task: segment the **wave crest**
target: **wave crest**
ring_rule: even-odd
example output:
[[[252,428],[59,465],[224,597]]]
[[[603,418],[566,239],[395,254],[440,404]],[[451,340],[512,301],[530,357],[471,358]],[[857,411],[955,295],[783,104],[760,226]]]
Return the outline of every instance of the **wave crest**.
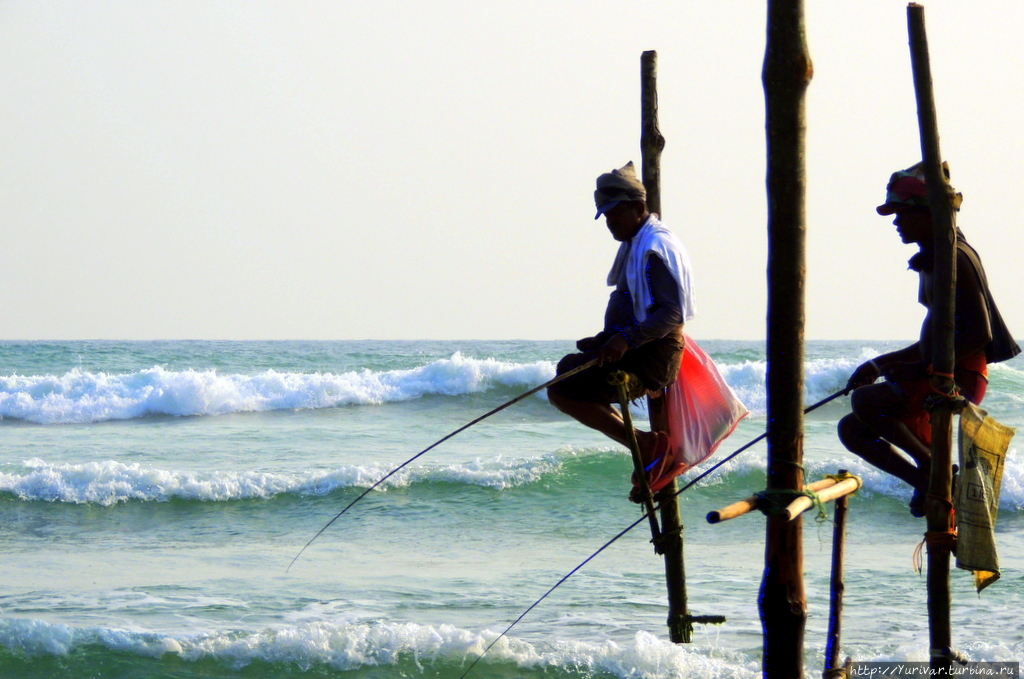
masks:
[[[291,626],[249,631],[228,631],[181,635],[100,627],[78,628],[35,620],[0,619],[0,644],[35,656],[46,655],[65,656],[89,647],[158,660],[169,654],[187,662],[211,660],[238,670],[260,662],[282,669],[298,666],[304,670],[326,667],[348,672],[368,667],[396,667],[405,673],[422,672],[426,665],[446,669],[445,674],[464,670],[498,634],[489,630],[474,632],[448,624],[426,625],[408,622],[341,623],[333,621],[310,621]],[[541,646],[513,637],[501,637],[483,658],[482,665],[494,667],[500,676],[507,676],[500,666],[510,664],[519,670],[510,676],[549,676],[553,670],[626,677],[686,676],[695,672],[724,679],[749,676],[757,669],[753,662],[722,651],[712,658],[641,631],[628,643],[605,642],[555,641]]]
[[[366,369],[341,373],[301,373],[270,370],[252,375],[219,373],[215,370],[167,370],[158,366],[125,374],[96,373],[74,369],[62,375],[22,376],[0,376],[0,417],[42,424],[77,424],[158,416],[199,416],[246,412],[317,409],[349,405],[376,405],[413,400],[431,395],[460,396],[496,389],[528,390],[551,379],[556,372],[552,361],[517,363],[488,358],[479,360],[456,353],[447,359],[441,359],[412,369],[380,371]],[[762,359],[718,364],[720,372],[754,416],[763,415],[766,409],[765,379],[767,364]],[[815,402],[843,388],[850,374],[864,357],[844,359],[820,359],[807,361],[805,381],[808,402]]]
[[[137,463],[109,461],[68,464],[51,464],[39,459],[25,461],[22,469],[11,472],[0,472],[0,493],[8,493],[23,501],[41,501],[110,506],[134,500],[164,502],[172,499],[215,502],[255,499],[268,499],[284,494],[323,496],[345,488],[368,488],[390,471],[381,465],[347,466],[338,469],[295,473],[252,471],[241,472],[225,471],[203,472],[173,471],[150,468]],[[492,460],[442,466],[405,469],[388,478],[379,488],[384,490],[417,484],[456,483],[504,490],[533,483],[561,469],[561,462],[553,456],[520,460]]]
[[[554,377],[554,365],[548,361],[520,364],[489,359],[473,359],[456,352],[451,358],[438,360],[413,369],[384,371],[365,370],[340,373],[294,373],[269,370],[255,375],[221,374],[214,370],[167,371],[159,366],[126,374],[95,373],[74,369],[62,375],[0,377],[0,417],[44,424],[74,424],[131,419],[156,415],[184,416],[217,415],[238,412],[311,409],[405,401],[433,394],[453,396],[483,392],[496,387],[532,387]]]

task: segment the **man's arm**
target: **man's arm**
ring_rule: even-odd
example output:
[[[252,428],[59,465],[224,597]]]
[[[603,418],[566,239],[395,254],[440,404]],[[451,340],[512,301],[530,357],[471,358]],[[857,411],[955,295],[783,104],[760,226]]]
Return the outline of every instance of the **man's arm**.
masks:
[[[660,257],[652,254],[646,261],[646,277],[653,302],[644,321],[627,328],[609,338],[604,344],[599,357],[602,363],[619,359],[630,349],[638,347],[650,341],[661,338],[682,328],[683,323],[679,285]]]
[[[683,324],[679,285],[660,257],[652,254],[646,261],[646,277],[653,304],[647,309],[647,316],[644,321],[623,330],[623,334],[631,348],[635,348],[655,339],[659,339],[679,329]]]
[[[918,342],[901,349],[878,356],[860,365],[854,372],[847,383],[846,390],[848,392],[859,387],[873,384],[883,375],[893,375],[898,371],[903,371],[914,369],[921,364],[923,358],[920,349],[920,343]]]

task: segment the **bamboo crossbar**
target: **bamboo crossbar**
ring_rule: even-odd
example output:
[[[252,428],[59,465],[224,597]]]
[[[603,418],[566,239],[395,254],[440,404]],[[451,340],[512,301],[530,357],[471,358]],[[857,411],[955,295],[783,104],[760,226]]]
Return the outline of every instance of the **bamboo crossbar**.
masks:
[[[821,503],[832,501],[856,492],[862,485],[862,480],[856,476],[851,476],[816,493],[818,499]],[[782,513],[783,519],[792,520],[814,505],[814,499],[807,496],[801,496],[794,500]]]
[[[708,513],[706,518],[709,523],[714,524],[737,517],[759,508],[762,497],[755,495],[730,505],[717,511],[713,511]],[[805,486],[803,490],[817,493],[832,486],[836,485],[838,481],[832,478],[827,478],[810,484]]]

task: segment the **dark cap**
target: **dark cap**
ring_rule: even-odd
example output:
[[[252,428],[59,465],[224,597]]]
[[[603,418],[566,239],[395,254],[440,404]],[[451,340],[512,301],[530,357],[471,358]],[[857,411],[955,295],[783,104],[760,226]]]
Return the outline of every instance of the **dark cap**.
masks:
[[[891,215],[905,208],[917,206],[930,207],[922,162],[904,170],[894,172],[891,176],[888,184],[885,202],[876,208],[877,212],[881,215]],[[954,209],[958,211],[962,200],[962,194],[955,192]],[[948,164],[944,162],[942,166],[947,182],[950,176]]]
[[[615,207],[619,203],[625,201],[641,201],[646,200],[646,191],[642,183],[637,177],[633,163],[631,161],[623,167],[601,175],[596,180],[595,202],[597,209],[596,219]]]

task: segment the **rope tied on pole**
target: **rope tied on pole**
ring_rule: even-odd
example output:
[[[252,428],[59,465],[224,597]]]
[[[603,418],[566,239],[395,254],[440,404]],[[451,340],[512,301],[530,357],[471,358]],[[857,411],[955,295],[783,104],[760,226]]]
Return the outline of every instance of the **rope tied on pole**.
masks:
[[[851,478],[856,478],[856,476],[848,471],[844,471],[834,474],[826,474],[825,478],[831,479],[836,481],[837,483],[845,480]]]
[[[807,493],[813,499],[815,504],[819,509],[819,515],[815,518],[819,522],[823,522],[828,520],[827,512],[825,509],[826,501],[821,499],[819,495],[813,491],[808,490]],[[837,484],[849,479],[857,479],[859,484],[858,491],[863,484],[861,479],[847,470],[843,470],[835,474],[826,474],[824,478],[834,480]],[[854,495],[856,491],[850,494],[850,496]]]
[[[717,511],[711,512],[707,515],[708,522],[714,524],[746,514],[756,509],[768,517],[780,517],[787,521],[791,521],[813,506],[817,506],[819,510],[819,522],[828,521],[828,515],[823,506],[829,502],[853,494],[864,485],[861,478],[842,469],[838,474],[828,475],[824,479],[805,485],[799,490],[788,488],[767,489]]]
[[[817,508],[818,512],[815,518],[816,523],[824,523],[828,521],[829,517],[826,506],[826,503],[818,493],[809,489],[805,489],[802,494],[811,499],[813,506]]]
[[[948,411],[955,414],[960,412],[966,407],[967,401],[961,394],[960,388],[955,382],[955,374],[938,371],[933,365],[929,365],[926,370],[931,379],[930,391],[923,404],[924,409],[929,412],[942,411]]]
[[[935,549],[943,549],[950,553],[955,553],[957,544],[957,532],[955,527],[947,531],[926,532],[922,541],[918,544],[913,553],[912,562],[914,571],[919,575],[923,573],[923,551],[926,544],[930,550]]]
[[[949,383],[953,386],[946,392],[931,385],[930,392],[926,397],[923,404],[924,409],[929,412],[946,411],[956,414],[962,411],[967,405],[967,399],[961,395],[959,388],[953,383]]]
[[[791,502],[800,497],[814,497],[806,491],[801,491],[789,489],[768,489],[757,492],[756,495],[759,499],[757,510],[766,516],[778,515],[784,513]]]
[[[682,534],[684,530],[682,526],[678,526],[669,530],[663,530],[660,534],[657,540],[658,542],[662,542],[666,541],[670,537]],[[660,508],[660,504],[657,506]]]
[[[827,521],[829,517],[826,507],[826,501],[822,499],[816,491],[810,488],[806,488],[800,491],[788,489],[767,489],[755,494],[764,501],[757,508],[766,516],[774,516],[787,514],[790,506],[795,499],[806,496],[818,510],[816,519],[819,523]]]

